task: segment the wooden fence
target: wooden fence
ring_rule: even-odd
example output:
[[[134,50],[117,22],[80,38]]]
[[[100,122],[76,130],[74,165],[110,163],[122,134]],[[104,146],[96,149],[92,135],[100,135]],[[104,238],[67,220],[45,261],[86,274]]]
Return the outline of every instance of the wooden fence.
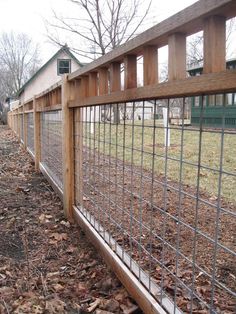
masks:
[[[195,153],[196,159],[192,161],[184,159],[185,138],[183,134],[189,130],[183,124],[178,128],[181,139],[179,157],[170,154],[167,141],[161,154],[157,154],[158,146],[155,142],[157,126],[155,119],[146,123],[144,119],[146,101],[152,100],[154,118],[159,100],[166,100],[168,111],[170,99],[181,98],[183,109],[187,99],[196,96],[202,97],[209,94],[219,94],[236,93],[236,70],[226,70],[226,21],[236,16],[236,0],[201,0],[189,7],[146,31],[140,35],[73,73],[64,76],[61,82],[13,109],[8,115],[8,123],[35,160],[35,169],[43,172],[63,200],[64,212],[68,219],[76,221],[84,228],[98,249],[145,313],[196,313],[201,310],[201,313],[223,313],[224,309],[217,298],[225,298],[229,311],[235,294],[234,287],[226,282],[222,282],[218,276],[218,251],[231,260],[235,258],[235,247],[220,242],[219,235],[220,216],[224,214],[235,227],[235,208],[234,191],[229,195],[223,189],[223,177],[228,175],[235,184],[235,167],[225,171],[223,159],[224,148],[224,139],[226,135],[235,140],[236,133],[227,133],[222,115],[222,129],[210,132],[218,134],[221,147],[218,166],[204,166],[202,162],[203,134],[204,130],[200,124],[199,128],[190,130],[199,134]],[[186,64],[186,37],[202,30],[204,31],[204,68],[202,76],[187,77]],[[170,188],[179,196],[179,204],[183,195],[194,200],[193,221],[184,222],[179,215],[167,210]],[[202,169],[217,173],[216,198],[201,194]],[[199,235],[212,246],[212,268],[205,269],[203,263],[197,260],[197,243]],[[168,45],[168,81],[163,83],[158,82],[158,48]],[[199,227],[201,209],[208,215],[209,208],[215,212],[212,234],[208,235]],[[194,191],[189,188],[190,182],[183,182],[181,170],[185,165],[195,167],[197,182]],[[192,255],[190,259],[188,251],[180,252],[181,232],[179,225],[188,229],[187,236],[194,238],[190,248]],[[197,285],[199,276],[207,277],[211,289],[207,296],[203,296]],[[179,268],[183,260],[190,265],[192,280],[182,279]],[[137,87],[137,58],[143,57],[143,86]],[[175,258],[174,271],[165,261],[164,249],[173,250]],[[174,245],[167,237],[169,218],[174,220],[172,231],[178,243]],[[168,165],[177,161],[179,174],[178,178],[168,175]],[[139,124],[134,118],[135,107],[137,102],[141,103],[143,118]],[[164,229],[154,231],[153,221],[158,212],[162,218],[156,220],[157,225],[163,220]],[[155,163],[158,157],[162,158],[163,171],[156,177]],[[153,144],[149,150],[145,133],[149,128],[153,131],[151,136]],[[159,186],[163,187],[163,200],[155,200]],[[150,224],[144,221],[146,204],[149,206],[149,216]],[[172,128],[169,124],[161,128],[168,134]],[[121,83],[121,67],[124,67],[124,87]],[[161,279],[154,279],[153,266],[156,273],[160,272]],[[230,208],[220,198],[231,199]],[[115,119],[118,112],[122,117],[119,125]],[[146,255],[150,262],[146,268],[143,259]],[[127,215],[130,225],[126,228],[124,219]],[[174,288],[168,288],[167,280],[174,283]],[[147,242],[143,248],[147,236],[151,242],[151,249]],[[211,177],[208,186],[214,184],[215,178]],[[158,249],[158,245],[162,246],[161,253],[153,253]],[[134,113],[128,119],[128,107]],[[181,290],[188,292],[188,297],[183,297]],[[150,195],[144,190],[149,183]],[[135,148],[136,138],[140,145],[139,149]],[[139,235],[134,236],[136,223]],[[142,132],[136,137],[136,132],[140,127]],[[142,185],[138,186],[136,172]],[[136,216],[134,205],[139,209]],[[131,143],[128,151],[128,143],[131,138]],[[136,158],[140,161],[138,168]],[[137,158],[135,152],[141,154]],[[150,159],[145,159],[149,153]]]

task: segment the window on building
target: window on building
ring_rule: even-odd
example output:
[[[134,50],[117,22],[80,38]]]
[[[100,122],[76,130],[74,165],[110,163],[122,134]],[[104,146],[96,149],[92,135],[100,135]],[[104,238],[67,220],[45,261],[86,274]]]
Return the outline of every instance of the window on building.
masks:
[[[209,95],[208,101],[208,105],[211,106],[215,106],[215,95]]]
[[[224,100],[224,98],[222,94],[217,94],[216,97],[216,106],[223,106]]]
[[[58,75],[61,75],[66,73],[70,73],[71,71],[71,60],[67,59],[58,59],[57,67],[57,71]]]
[[[195,107],[199,107],[200,103],[200,98],[201,97],[198,96],[194,97],[194,105]]]

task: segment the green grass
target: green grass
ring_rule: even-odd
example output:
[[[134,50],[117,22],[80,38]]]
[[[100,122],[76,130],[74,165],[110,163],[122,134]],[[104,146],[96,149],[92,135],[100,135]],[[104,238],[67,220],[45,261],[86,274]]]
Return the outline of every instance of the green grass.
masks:
[[[95,124],[95,131],[93,134],[89,132],[89,124],[84,124],[84,134],[91,138],[90,142],[93,148],[95,137],[95,147],[102,153],[116,157],[116,152],[118,159],[123,160],[123,153],[125,157],[125,161],[129,163],[133,162],[135,166],[140,166],[143,162],[143,167],[148,170],[152,170],[152,153],[155,151],[154,170],[157,175],[163,176],[166,174],[168,180],[179,182],[180,178],[181,156],[184,163],[182,165],[182,182],[195,188],[197,184],[198,167],[186,163],[198,164],[200,135],[199,131],[191,131],[191,127],[186,127],[182,133],[181,127],[170,131],[171,145],[167,150],[164,146],[164,130],[161,128],[156,128],[155,135],[155,148],[153,145],[153,121],[146,121],[143,129],[141,121],[135,121],[136,126],[132,126],[132,121],[126,121],[126,127],[123,123],[118,125],[106,124]],[[201,168],[200,173],[200,190],[205,191],[213,198],[218,196],[219,179],[222,183],[221,188],[221,196],[230,201],[236,204],[236,178],[223,173],[221,179],[218,171]],[[201,152],[200,159],[201,166],[205,166],[216,170],[220,169],[222,135],[220,130],[216,133],[203,132],[201,140]],[[236,132],[229,134],[224,134],[223,144],[224,142],[222,170],[226,172],[236,174]],[[167,159],[167,167],[165,170],[165,159],[166,153],[169,158],[173,158],[177,160]],[[142,152],[134,151],[132,157],[132,148],[144,151],[142,158]],[[106,142],[111,142],[111,145],[107,144],[103,144],[104,138]],[[84,142],[85,145],[89,145],[89,139]],[[181,140],[183,140],[183,148],[181,152]],[[121,146],[116,150],[116,143]],[[125,143],[126,149],[122,148]]]

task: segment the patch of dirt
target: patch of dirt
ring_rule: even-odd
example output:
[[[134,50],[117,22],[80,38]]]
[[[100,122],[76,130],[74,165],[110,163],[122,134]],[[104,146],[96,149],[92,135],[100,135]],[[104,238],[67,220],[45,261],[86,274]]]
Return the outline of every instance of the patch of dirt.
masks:
[[[0,232],[0,240],[1,238],[0,245],[0,256],[2,256],[12,258],[16,260],[17,261],[23,259],[24,259],[24,248],[22,240],[18,232],[6,233],[4,233]]]
[[[6,127],[0,125],[0,314],[19,313],[37,314],[44,313],[82,313],[95,313],[99,314],[112,313],[142,313],[134,301],[106,265],[80,229],[65,220],[61,202],[43,176],[35,173],[33,163],[29,155],[19,144],[12,132]]]

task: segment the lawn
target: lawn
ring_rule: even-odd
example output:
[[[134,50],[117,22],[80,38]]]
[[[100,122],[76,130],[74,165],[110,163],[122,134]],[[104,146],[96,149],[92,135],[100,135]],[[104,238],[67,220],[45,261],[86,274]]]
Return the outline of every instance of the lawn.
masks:
[[[94,132],[91,132],[91,123],[84,123],[84,145],[90,146],[98,151],[125,161],[127,163],[132,163],[136,166],[142,166],[146,170],[150,170],[154,169],[155,174],[177,183],[181,180],[183,184],[196,187],[198,183],[198,171],[200,174],[199,186],[200,190],[209,194],[209,198],[216,199],[219,194],[227,200],[236,204],[236,135],[235,131],[225,131],[223,137],[220,129],[210,130],[205,128],[201,134],[198,129],[188,126],[183,127],[171,126],[170,131],[170,147],[164,147],[164,127],[156,122],[155,129],[155,140],[154,137],[154,120],[136,121],[126,121],[116,125],[109,123],[95,123]],[[221,159],[221,147],[223,147],[223,154]],[[199,157],[199,149],[201,146],[201,152]],[[220,169],[222,169],[222,173],[220,175]],[[154,155],[154,164],[152,161]]]

